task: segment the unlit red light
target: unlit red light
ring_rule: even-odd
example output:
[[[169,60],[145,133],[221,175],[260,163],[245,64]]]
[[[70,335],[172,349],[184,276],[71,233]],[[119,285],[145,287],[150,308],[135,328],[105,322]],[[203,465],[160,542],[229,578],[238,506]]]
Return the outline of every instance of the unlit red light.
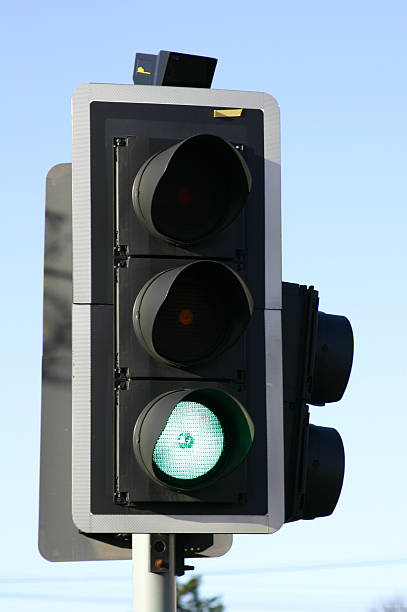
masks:
[[[192,200],[192,192],[190,188],[184,186],[179,189],[178,194],[178,198],[179,202],[183,204],[187,204],[191,202]]]

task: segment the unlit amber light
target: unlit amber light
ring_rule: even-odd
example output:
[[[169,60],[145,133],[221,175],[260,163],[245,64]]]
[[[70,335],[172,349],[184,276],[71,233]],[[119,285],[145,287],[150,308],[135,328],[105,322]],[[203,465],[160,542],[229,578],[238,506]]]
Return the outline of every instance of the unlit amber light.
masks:
[[[193,312],[189,309],[183,309],[179,312],[178,317],[178,319],[181,324],[186,326],[191,324],[194,318],[194,316]]]

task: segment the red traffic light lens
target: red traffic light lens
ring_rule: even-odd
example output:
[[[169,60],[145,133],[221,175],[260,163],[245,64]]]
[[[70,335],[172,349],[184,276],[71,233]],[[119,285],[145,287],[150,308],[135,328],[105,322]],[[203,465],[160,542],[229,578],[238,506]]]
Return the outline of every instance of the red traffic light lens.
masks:
[[[184,187],[179,188],[178,195],[178,201],[182,204],[187,204],[191,203],[193,198],[192,194],[192,190],[188,187]]]
[[[153,235],[169,242],[177,244],[190,244],[204,240],[210,235],[227,227],[240,212],[246,203],[251,187],[251,174],[242,155],[228,142],[220,137],[208,134],[200,134],[187,139],[155,155],[145,162],[138,172],[133,183],[132,198],[135,211],[142,222]]]

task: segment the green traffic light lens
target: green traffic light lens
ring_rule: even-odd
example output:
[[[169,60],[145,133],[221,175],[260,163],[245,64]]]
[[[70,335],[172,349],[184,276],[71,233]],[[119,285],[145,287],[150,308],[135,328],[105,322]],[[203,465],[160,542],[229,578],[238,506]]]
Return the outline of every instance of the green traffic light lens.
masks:
[[[167,475],[175,479],[191,480],[203,476],[213,469],[218,462],[222,454],[224,446],[224,433],[220,421],[211,410],[201,403],[190,401],[182,401],[175,405],[168,419],[166,424],[157,441],[153,453],[153,461],[158,468]]]
[[[173,490],[186,492],[203,489],[226,477],[244,461],[253,443],[254,433],[254,425],[243,405],[231,395],[219,389],[199,388],[175,390],[165,393],[151,401],[138,416],[133,432],[133,449],[139,465],[153,481],[162,486]]]

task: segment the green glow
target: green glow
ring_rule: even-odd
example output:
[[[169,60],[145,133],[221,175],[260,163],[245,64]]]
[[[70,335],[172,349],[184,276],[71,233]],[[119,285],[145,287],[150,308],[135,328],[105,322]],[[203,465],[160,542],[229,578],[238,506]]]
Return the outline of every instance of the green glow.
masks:
[[[224,444],[224,434],[219,420],[214,413],[201,403],[187,401],[181,401],[174,408],[167,422],[156,443],[153,454],[153,460],[159,469],[166,474],[174,478],[189,480],[199,477],[209,472],[218,462],[222,453]]]

